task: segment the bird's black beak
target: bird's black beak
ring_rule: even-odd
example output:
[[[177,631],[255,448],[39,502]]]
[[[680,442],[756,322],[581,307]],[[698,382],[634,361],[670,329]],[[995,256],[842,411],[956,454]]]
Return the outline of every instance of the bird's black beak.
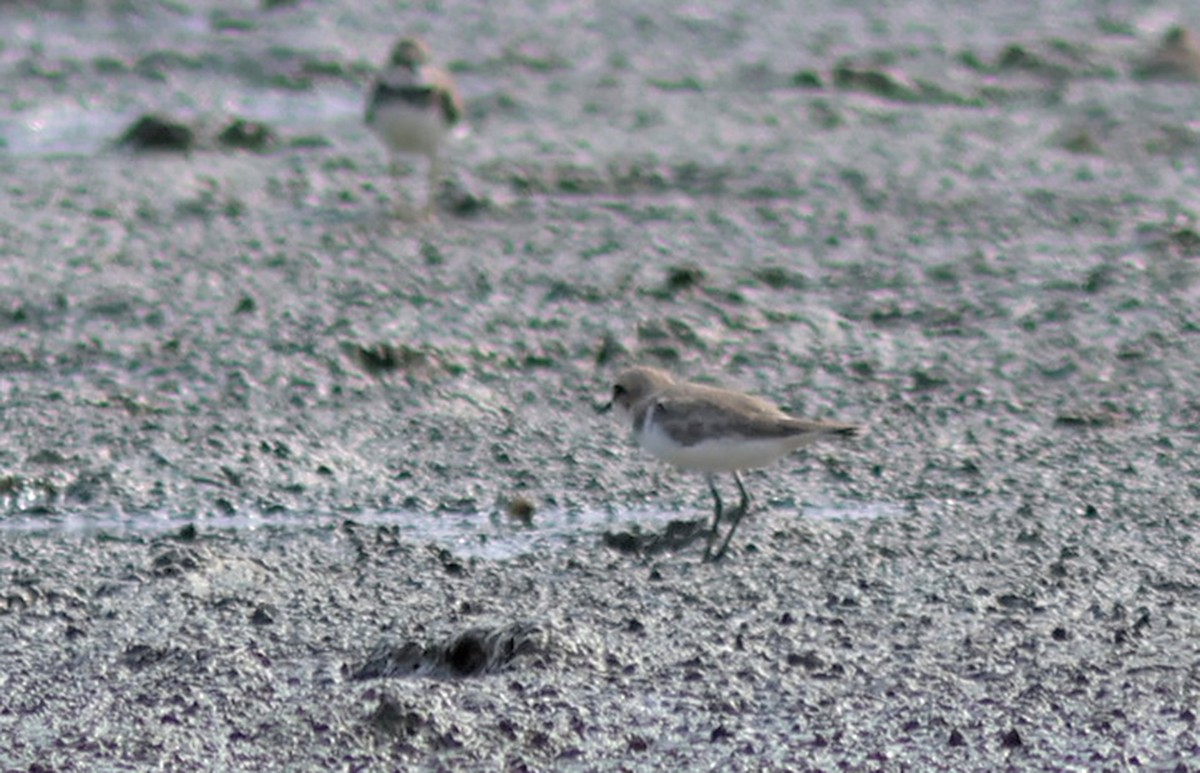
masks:
[[[604,414],[609,412],[613,408],[614,402],[611,400],[607,402],[602,404],[598,404],[594,406],[595,410],[597,414]]]

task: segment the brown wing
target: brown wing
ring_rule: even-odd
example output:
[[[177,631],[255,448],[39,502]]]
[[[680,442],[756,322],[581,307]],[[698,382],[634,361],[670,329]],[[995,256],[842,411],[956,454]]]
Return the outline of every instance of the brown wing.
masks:
[[[782,423],[792,428],[792,434],[805,434],[838,435],[852,437],[861,434],[863,428],[859,425],[828,421],[799,419],[794,417],[786,417]]]
[[[689,397],[720,405],[726,405],[738,411],[749,413],[781,416],[785,415],[778,407],[764,399],[740,392],[736,392],[698,384],[688,384],[685,391]]]
[[[751,396],[712,389],[694,389],[685,394],[659,398],[653,402],[650,409],[655,411],[655,418],[665,432],[683,446],[692,446],[712,437],[734,437],[758,439],[799,438],[803,436],[837,435],[855,435],[859,430],[858,425],[801,419],[789,416],[765,401]]]
[[[787,417],[781,414],[762,411],[748,412],[732,409],[728,402],[715,401],[701,394],[686,396],[663,397],[654,401],[649,409],[654,411],[655,420],[665,433],[683,446],[693,446],[713,437],[758,438],[780,438],[797,434],[797,430],[786,423]]]
[[[464,116],[464,106],[451,74],[439,69],[430,72],[430,83],[436,90],[445,119],[449,126],[457,125]]]

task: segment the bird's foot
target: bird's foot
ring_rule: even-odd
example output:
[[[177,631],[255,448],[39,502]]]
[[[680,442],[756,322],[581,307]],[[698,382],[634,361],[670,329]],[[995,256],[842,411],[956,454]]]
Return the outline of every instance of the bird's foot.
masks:
[[[726,554],[734,533],[742,518],[749,508],[749,499],[743,499],[739,506],[731,510],[723,511],[721,520],[729,524],[729,528],[719,548],[714,551],[713,547],[718,537],[716,523],[710,532],[703,559],[703,563],[714,563],[720,561]]]
[[[728,539],[723,543],[719,549],[714,551],[714,547],[718,544],[719,533],[715,525],[709,532],[702,560],[703,563],[714,563],[720,560],[724,556],[728,543]]]

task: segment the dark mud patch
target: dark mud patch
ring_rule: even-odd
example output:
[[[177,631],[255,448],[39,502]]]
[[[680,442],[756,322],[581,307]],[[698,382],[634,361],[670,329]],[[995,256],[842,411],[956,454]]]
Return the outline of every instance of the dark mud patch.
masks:
[[[648,556],[683,550],[708,537],[710,530],[704,519],[697,520],[671,520],[660,530],[643,530],[639,525],[633,525],[629,529],[620,531],[606,531],[602,537],[605,546],[622,553]]]
[[[159,116],[147,115],[136,120],[117,140],[118,146],[138,151],[164,151],[187,152],[194,148],[195,134],[191,128],[180,122]]]
[[[423,643],[412,641],[395,644],[380,643],[361,665],[349,668],[350,679],[359,680],[408,676],[459,677],[473,676],[514,668],[514,661],[525,656],[531,658],[548,656],[550,636],[546,626],[528,622],[473,628],[447,636],[437,641]]]

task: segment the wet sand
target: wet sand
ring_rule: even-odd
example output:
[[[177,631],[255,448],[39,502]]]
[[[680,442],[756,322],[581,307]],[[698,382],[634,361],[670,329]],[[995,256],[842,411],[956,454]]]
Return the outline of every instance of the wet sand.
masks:
[[[156,11],[157,37],[102,33],[95,49],[70,49],[72,30],[104,29],[102,11],[63,12],[49,29],[18,5],[2,12],[41,46],[6,48],[0,82],[10,109],[0,125],[0,496],[6,529],[0,540],[0,769],[610,770],[1191,769],[1200,756],[1195,707],[1200,701],[1197,405],[1197,86],[1185,77],[1143,77],[1173,7],[1125,17],[1021,7],[958,19],[917,2],[883,11],[673,9],[425,11],[402,29],[382,4],[345,13],[303,3],[267,11]],[[631,446],[626,429],[593,412],[617,369],[635,361],[759,393],[797,413],[869,424],[866,438],[817,448],[745,477],[757,504],[723,563],[702,565],[689,523],[707,518],[708,493],[700,477],[672,471]],[[474,130],[451,149],[438,224],[407,225],[392,218],[400,194],[356,112],[372,63],[408,31],[423,33],[462,81]],[[30,120],[68,121],[82,99],[112,140],[141,113],[168,113],[196,129],[189,153],[131,153],[105,145],[62,156],[35,145]],[[268,121],[278,139],[260,154],[222,147],[218,130],[236,116]],[[435,524],[477,523],[457,541]]]

